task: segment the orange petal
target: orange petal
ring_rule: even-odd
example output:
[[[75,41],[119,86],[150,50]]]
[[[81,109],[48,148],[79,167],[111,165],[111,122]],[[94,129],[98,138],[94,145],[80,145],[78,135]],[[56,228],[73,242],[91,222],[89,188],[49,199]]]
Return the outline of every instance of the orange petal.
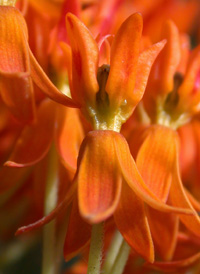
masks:
[[[81,21],[74,15],[69,13],[66,17],[66,25],[72,49],[72,82],[73,86],[72,93],[72,98],[81,105],[85,105],[85,101],[89,101],[93,106],[96,99],[96,94],[99,88],[97,80],[97,73],[99,56],[99,52],[98,47],[96,42],[89,31]]]
[[[179,103],[178,107],[184,109],[188,110],[188,108],[191,109],[197,105],[197,109],[199,110],[200,90],[200,46],[199,46],[193,50],[190,56],[183,83],[180,86],[178,90],[179,98]]]
[[[147,136],[145,140],[139,150],[136,161],[137,166],[143,179],[148,186],[151,190],[158,198],[164,202],[166,202],[168,196],[171,183],[171,172],[175,157],[175,152],[176,132],[166,127],[162,126],[151,126],[147,131]]]
[[[84,136],[82,125],[80,120],[79,115],[76,109],[68,108],[64,107],[60,107],[58,110],[58,119],[57,121],[58,127],[56,131],[56,140],[59,153],[63,159],[64,163],[65,166],[73,171],[76,171],[78,152],[79,154],[79,149]]]
[[[176,261],[166,262],[156,262],[152,265],[147,265],[149,266],[153,269],[161,271],[164,271],[164,273],[170,272],[177,273],[181,273],[177,271],[189,268],[190,267],[191,269],[191,266],[199,261],[200,257],[200,252],[192,256],[185,259],[180,260]],[[185,273],[184,271],[183,273]]]
[[[25,127],[21,133],[16,143],[11,155],[9,159],[5,164],[7,166],[17,167],[21,167],[33,165],[42,159],[47,153],[53,140],[54,134],[55,120],[55,116],[56,106],[51,100],[47,100],[42,102],[39,108],[38,113],[37,121],[35,124]]]
[[[121,197],[117,208],[114,214],[115,221],[118,228],[124,238],[131,247],[149,262],[154,262],[154,248],[152,240],[148,222],[143,203],[136,195],[130,187],[124,181],[122,185]]]
[[[179,223],[179,221],[178,216],[174,215],[175,214],[161,212],[153,209],[154,208],[147,207],[148,211],[147,210],[147,215],[153,239],[153,241],[157,250],[158,250],[159,254],[163,260],[171,260],[172,257],[176,246]]]
[[[65,260],[69,260],[79,253],[89,242],[91,235],[91,230],[92,226],[85,222],[81,217],[79,213],[77,197],[75,197],[73,203],[70,216],[69,221],[64,247],[64,254]]]
[[[187,216],[181,215],[179,216],[181,220],[188,229],[195,234],[195,235],[200,236],[200,219],[197,213],[194,209],[188,198],[186,193],[184,190],[183,185],[181,181],[179,168],[178,157],[178,144],[177,145],[177,153],[174,166],[172,181],[170,192],[170,198],[172,205],[180,207],[184,207],[189,209],[194,212],[193,213],[194,216]],[[177,142],[178,143],[178,139]]]
[[[166,40],[164,40],[160,42],[151,46],[146,50],[141,53],[140,53],[138,61],[136,76],[136,79],[134,91],[133,101],[134,106],[141,100],[145,90],[150,72],[152,65],[154,62],[154,61],[160,52],[163,48],[166,43]]]
[[[29,232],[37,229],[45,225],[57,217],[57,215],[61,213],[70,203],[72,200],[74,196],[75,191],[77,187],[77,184],[74,182],[68,191],[63,201],[58,204],[55,209],[46,216],[45,216],[41,219],[29,225],[20,227],[16,232],[15,235],[20,235],[20,234]]]
[[[188,214],[192,215],[192,211],[189,209],[180,208],[176,207],[172,207],[162,202],[150,189],[145,183],[142,178],[130,153],[130,151],[128,145],[126,141],[121,134],[115,136],[114,142],[117,160],[119,165],[119,169],[120,169],[125,180],[133,191],[145,202],[152,207],[158,210],[165,212],[181,213]]]
[[[50,98],[56,102],[64,105],[70,107],[79,107],[72,99],[68,97],[63,93],[59,91],[56,87],[50,80],[40,66],[30,50],[29,51],[31,67],[31,75],[33,80],[38,87]]]
[[[164,48],[159,57],[159,89],[162,94],[166,94],[172,91],[174,86],[174,77],[178,64],[179,64],[181,55],[180,40],[178,28],[176,26],[173,21],[169,20],[164,24],[161,36],[162,39],[167,39],[167,43]]]
[[[88,133],[81,146],[78,161],[77,182],[78,180],[78,193],[80,214],[91,223],[96,223],[104,220],[111,216],[114,211],[115,210],[119,200],[121,189],[121,173],[119,172],[115,156],[115,151],[113,141],[115,137],[118,133],[111,131],[102,131],[92,131]]]
[[[20,12],[16,9],[12,7],[4,6],[0,6],[0,44],[1,42],[0,53],[1,58],[0,61],[0,85],[1,95],[4,102],[15,116],[22,122],[27,122],[33,120],[35,111],[34,101],[33,90],[32,82],[30,76],[30,68],[28,52],[28,38],[26,24],[24,19]]]
[[[112,44],[111,49],[110,71],[106,86],[106,91],[108,92],[110,101],[112,105],[116,108],[123,104],[124,100],[130,101],[134,101],[134,95],[133,91],[135,86],[136,76],[140,44],[143,23],[142,21],[142,17],[138,12],[132,15],[122,24],[115,37]]]

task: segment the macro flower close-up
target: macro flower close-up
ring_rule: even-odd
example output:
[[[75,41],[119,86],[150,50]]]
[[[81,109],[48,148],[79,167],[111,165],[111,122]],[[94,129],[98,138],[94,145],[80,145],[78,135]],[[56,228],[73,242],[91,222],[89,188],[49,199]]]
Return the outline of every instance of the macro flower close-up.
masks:
[[[200,110],[200,0],[157,0],[153,1],[123,0],[0,0],[0,148],[0,273],[5,274],[101,274],[163,274],[167,273],[200,274]]]

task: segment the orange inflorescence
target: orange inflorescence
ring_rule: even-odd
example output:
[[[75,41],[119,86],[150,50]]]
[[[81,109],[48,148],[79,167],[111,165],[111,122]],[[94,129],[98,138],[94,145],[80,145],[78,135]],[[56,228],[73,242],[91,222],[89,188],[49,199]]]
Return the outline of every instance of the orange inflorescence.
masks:
[[[0,0],[0,139],[0,214],[1,220],[0,233],[3,255],[0,261],[0,272],[11,266],[39,241],[42,227],[45,239],[49,238],[50,253],[44,245],[43,258],[47,252],[53,257],[43,260],[42,274],[56,274],[65,273],[80,274],[184,273],[198,274],[200,270],[200,68],[199,22],[200,8],[199,0],[158,0],[154,1],[106,0],[44,0],[40,1],[24,0]],[[91,269],[91,254],[95,240],[94,229],[100,224],[104,224],[103,245],[97,268]],[[4,250],[12,253],[16,241],[20,252],[15,256],[6,256]],[[64,260],[68,263],[63,271],[58,264]],[[45,264],[54,265],[51,272],[46,272]]]

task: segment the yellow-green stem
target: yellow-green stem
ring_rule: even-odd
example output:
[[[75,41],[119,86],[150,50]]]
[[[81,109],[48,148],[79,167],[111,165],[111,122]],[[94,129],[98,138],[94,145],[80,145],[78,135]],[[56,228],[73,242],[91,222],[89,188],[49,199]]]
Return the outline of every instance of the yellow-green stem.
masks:
[[[89,258],[88,265],[88,269],[87,274],[100,274],[101,265],[102,259],[103,238],[104,228],[104,223],[101,223],[93,225],[92,229],[92,233],[90,247]]]
[[[105,274],[110,272],[113,265],[117,256],[123,240],[123,238],[119,231],[117,230],[114,235],[111,243],[107,253],[106,256],[106,258],[101,272]]]
[[[50,213],[56,206],[57,202],[57,190],[58,184],[57,169],[57,158],[56,151],[54,146],[53,145],[49,153],[49,159],[47,172],[47,177],[45,195],[44,214],[46,215]],[[42,274],[56,274],[55,250],[55,220],[53,220],[43,228],[43,253],[42,270]]]
[[[112,268],[110,272],[108,273],[111,274],[122,274],[124,270],[125,266],[129,256],[130,251],[130,247],[123,239],[123,241],[120,248],[117,256],[114,263]]]

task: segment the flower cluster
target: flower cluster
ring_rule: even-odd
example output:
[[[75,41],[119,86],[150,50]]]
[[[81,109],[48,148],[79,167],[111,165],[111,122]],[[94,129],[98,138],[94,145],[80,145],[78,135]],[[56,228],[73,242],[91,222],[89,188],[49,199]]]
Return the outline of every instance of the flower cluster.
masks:
[[[99,274],[164,273],[168,272],[177,273],[199,273],[200,269],[200,120],[200,54],[198,20],[200,9],[199,0],[157,0],[153,1],[105,0],[43,0],[39,1],[25,0],[0,0],[0,92],[1,96],[0,147],[0,211],[1,221],[0,232],[3,254],[0,260],[0,270],[6,269],[38,243],[42,232],[43,251],[41,269],[37,269],[37,273],[48,274]],[[63,271],[60,263],[64,260],[69,262]]]

